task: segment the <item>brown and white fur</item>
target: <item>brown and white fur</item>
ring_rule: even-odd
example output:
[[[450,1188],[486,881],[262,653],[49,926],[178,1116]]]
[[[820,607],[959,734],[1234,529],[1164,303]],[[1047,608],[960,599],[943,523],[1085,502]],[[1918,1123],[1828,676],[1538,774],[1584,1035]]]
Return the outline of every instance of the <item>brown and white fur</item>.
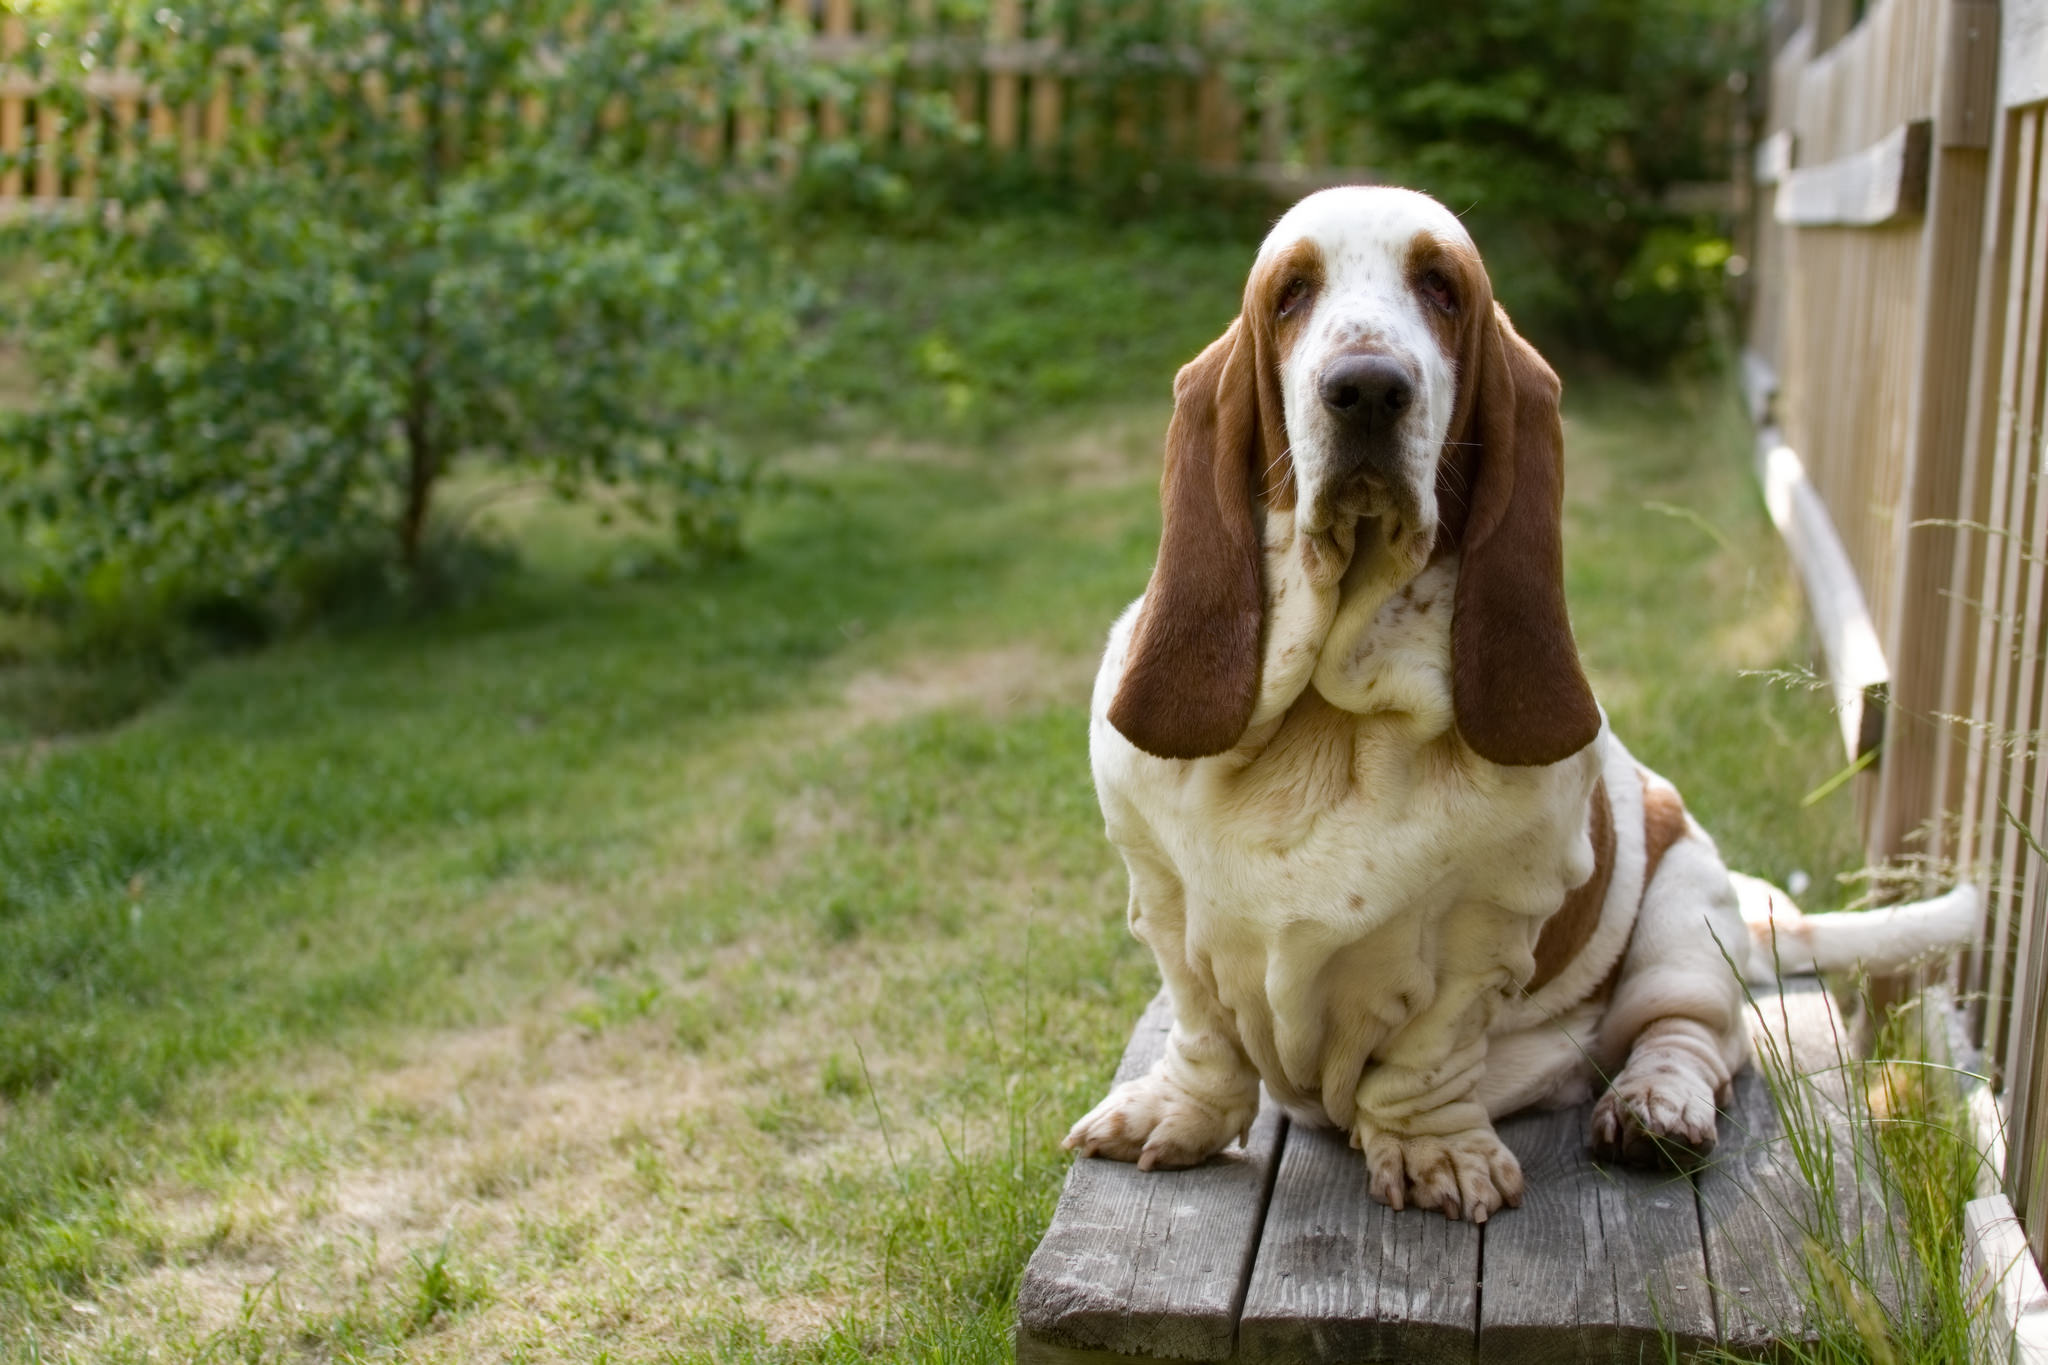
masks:
[[[1880,915],[1803,918],[1758,882],[1738,886],[1671,786],[1632,759],[1593,700],[1570,633],[1561,581],[1562,441],[1556,377],[1497,307],[1474,244],[1456,217],[1426,195],[1352,186],[1311,195],[1282,218],[1259,251],[1237,320],[1178,375],[1165,453],[1162,547],[1146,593],[1114,626],[1093,694],[1090,753],[1108,834],[1128,863],[1131,930],[1155,952],[1176,1016],[1164,1058],[1148,1075],[1118,1087],[1071,1130],[1068,1148],[1152,1166],[1194,1165],[1248,1130],[1262,1085],[1294,1115],[1343,1127],[1363,1151],[1374,1198],[1480,1220],[1521,1198],[1524,1178],[1491,1121],[1523,1106],[1576,1103],[1610,1077],[1591,1122],[1596,1152],[1631,1159],[1714,1144],[1717,1101],[1750,1053],[1739,972],[1904,961],[1967,936],[1976,904],[1970,890]]]

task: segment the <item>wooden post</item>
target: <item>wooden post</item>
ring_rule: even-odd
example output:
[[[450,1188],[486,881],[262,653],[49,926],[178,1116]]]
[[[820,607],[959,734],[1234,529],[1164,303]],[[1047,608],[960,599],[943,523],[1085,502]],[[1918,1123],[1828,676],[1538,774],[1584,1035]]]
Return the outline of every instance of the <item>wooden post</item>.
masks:
[[[1059,67],[1064,36],[1060,31],[1061,10],[1055,0],[1037,0],[1034,28],[1046,52],[1045,62],[1032,81],[1030,95],[1030,143],[1034,156],[1042,163],[1047,163],[1055,156],[1060,142],[1063,88]]]
[[[896,91],[891,80],[875,78],[866,93],[863,108],[862,135],[872,150],[887,144],[892,124]],[[891,0],[867,0],[862,11],[865,36],[878,47],[886,45],[893,32]]]
[[[228,70],[220,69],[215,72],[216,85],[205,108],[204,141],[209,148],[217,148],[224,144],[228,136],[231,112],[231,77]]]
[[[62,119],[54,103],[47,100],[38,100],[36,108],[36,158],[34,198],[43,201],[53,201],[61,197],[62,187],[61,143]]]
[[[935,0],[909,0],[906,38],[913,44],[930,44],[939,37],[935,16]],[[904,121],[901,131],[902,144],[907,147],[918,147],[924,144],[926,131],[920,119],[912,118]],[[929,72],[914,67],[908,74],[906,85],[913,95],[926,87]]]
[[[1897,577],[1887,625],[1886,653],[1893,675],[1869,845],[1878,858],[1901,854],[1922,824],[1943,821],[1946,812],[1933,780],[1945,723],[1940,721],[1945,661],[1935,644],[1945,637],[1947,615],[1961,608],[1944,595],[1955,553],[1954,521],[1958,517],[1977,281],[1986,187],[1996,8],[1991,0],[1949,0],[1936,67],[1940,81],[1916,288],[1917,322],[1906,432],[1905,475],[1891,553]]]
[[[23,195],[25,175],[17,159],[24,152],[27,97],[24,79],[10,68],[0,78],[0,155],[10,162],[0,173],[0,201],[19,200]],[[0,63],[11,63],[25,48],[25,31],[21,18],[9,17],[0,21]]]
[[[784,145],[782,151],[786,161],[785,170],[793,170],[798,147],[807,139],[810,128],[808,102],[796,92],[786,93],[782,102],[778,122],[778,137]],[[809,34],[811,27],[811,13],[808,0],[782,0],[782,12],[787,23],[801,26]]]
[[[987,120],[988,145],[997,153],[1008,153],[1016,148],[1019,138],[1022,78],[1014,65],[1023,30],[1023,12],[1021,0],[992,0],[988,28],[989,54],[993,61],[989,62]]]
[[[757,71],[748,75],[743,82],[733,114],[734,134],[734,160],[744,166],[758,160],[767,129],[766,94],[762,77]]]
[[[1212,7],[1205,12],[1202,32],[1204,69],[1198,85],[1198,155],[1203,164],[1215,169],[1235,168],[1241,161],[1240,141],[1242,113],[1226,75],[1224,54],[1228,45],[1222,41],[1225,18],[1220,8]]]
[[[853,36],[854,0],[826,0],[824,19],[824,33],[835,55],[833,60],[839,60],[838,53]],[[838,141],[846,135],[847,127],[846,111],[842,101],[836,97],[822,100],[819,115],[820,136],[829,141]]]
[[[88,94],[87,110],[80,120],[75,136],[77,163],[77,172],[73,187],[73,195],[80,201],[92,201],[98,197],[98,162],[102,123],[97,99]]]
[[[123,166],[132,165],[136,152],[134,142],[141,113],[141,99],[143,88],[136,66],[133,44],[124,44],[116,60],[122,83],[113,100],[113,120],[117,158]]]
[[[1312,172],[1331,166],[1331,113],[1327,97],[1319,90],[1311,93],[1306,103],[1303,153],[1307,168]]]

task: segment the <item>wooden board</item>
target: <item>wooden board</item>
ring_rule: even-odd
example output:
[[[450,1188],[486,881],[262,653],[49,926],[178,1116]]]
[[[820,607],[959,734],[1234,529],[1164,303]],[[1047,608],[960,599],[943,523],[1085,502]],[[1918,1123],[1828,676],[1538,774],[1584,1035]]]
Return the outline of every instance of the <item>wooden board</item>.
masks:
[[[1395,1213],[1369,1198],[1362,1161],[1341,1133],[1262,1114],[1249,1149],[1187,1173],[1146,1173],[1102,1159],[1076,1162],[1049,1233],[1028,1267],[1019,1300],[1018,1359],[1026,1365],[1131,1365],[1154,1361],[1227,1361],[1279,1365],[1615,1362],[1691,1357],[1721,1337],[1730,1348],[1767,1349],[1774,1338],[1808,1336],[1802,1234],[1817,1229],[1829,1246],[1854,1248],[1889,1216],[1866,1170],[1855,1161],[1854,1090],[1841,1063],[1853,1043],[1827,992],[1811,979],[1757,994],[1757,1029],[1780,1070],[1812,1079],[1801,1104],[1840,1158],[1829,1201],[1816,1206],[1757,1069],[1740,1075],[1722,1119],[1720,1148],[1695,1183],[1676,1176],[1595,1165],[1584,1151],[1588,1107],[1512,1117],[1499,1125],[1529,1179],[1523,1207],[1499,1213],[1482,1228],[1416,1210]],[[1162,998],[1145,1014],[1117,1076],[1140,1075],[1162,1051],[1169,1020]],[[1905,1301],[1874,1256],[1858,1262],[1887,1314]]]
[[[1807,1312],[1801,1245],[1809,1237],[1842,1253],[1891,1313],[1897,1312],[1901,1295],[1882,1250],[1887,1204],[1858,1152],[1860,1137],[1851,1119],[1856,1095],[1844,1068],[1854,1042],[1826,990],[1811,977],[1786,981],[1783,992],[1759,989],[1754,997],[1760,1062],[1739,1074],[1721,1120],[1721,1146],[1697,1183],[1709,1278],[1715,1294],[1719,1331],[1730,1348],[1761,1349],[1775,1338],[1808,1338],[1813,1328]],[[1808,1078],[1797,1100],[1807,1156],[1786,1133],[1761,1067]],[[1803,1164],[1826,1171],[1833,1191],[1825,1206],[1817,1208]]]
[[[2000,7],[2000,33],[2001,55],[1998,67],[1998,101],[2001,107],[2012,108],[2048,99],[2048,0],[2005,0]]]
[[[1847,157],[1787,172],[1779,187],[1774,212],[1779,224],[1801,227],[1840,226],[1874,227],[1918,216],[1924,209],[1932,134],[1932,121],[1921,119],[1900,125],[1873,145]]]
[[[1416,1210],[1396,1212],[1370,1199],[1363,1162],[1340,1132],[1296,1125],[1290,1128],[1240,1324],[1240,1346],[1244,1360],[1262,1362],[1387,1361],[1413,1365],[1443,1365],[1472,1361],[1479,1306],[1480,1228]]]
[[[1201,1361],[1224,1360],[1233,1354],[1239,1303],[1257,1241],[1286,1120],[1269,1105],[1255,1124],[1248,1144],[1189,1171],[1140,1173],[1134,1165],[1097,1158],[1074,1163],[1050,1229],[1027,1266],[1019,1301],[1018,1359],[1022,1365],[1077,1365],[1106,1352],[1154,1360]],[[1142,1018],[1116,1075],[1118,1083],[1147,1071],[1163,1051],[1172,1014],[1162,994]]]
[[[1767,508],[1798,570],[1820,641],[1847,755],[1852,761],[1874,752],[1882,742],[1885,730],[1884,697],[1891,675],[1877,630],[1854,568],[1822,497],[1814,488],[1797,453],[1782,442],[1776,429],[1766,427],[1757,438],[1757,469]]]
[[[2001,1193],[1972,1201],[1965,1208],[1964,1253],[1962,1275],[1966,1300],[1985,1305],[1976,1318],[1973,1336],[1974,1360],[1982,1365],[2048,1365],[2048,1289],[2028,1247],[2026,1236],[2009,1200]]]
[[[1694,1189],[1684,1176],[1595,1164],[1586,1148],[1587,1109],[1522,1114],[1499,1123],[1498,1131],[1522,1163],[1528,1189],[1521,1210],[1492,1218],[1483,1231],[1479,1360],[1529,1365],[1663,1359],[1663,1333],[1688,1352],[1714,1343],[1716,1330]]]

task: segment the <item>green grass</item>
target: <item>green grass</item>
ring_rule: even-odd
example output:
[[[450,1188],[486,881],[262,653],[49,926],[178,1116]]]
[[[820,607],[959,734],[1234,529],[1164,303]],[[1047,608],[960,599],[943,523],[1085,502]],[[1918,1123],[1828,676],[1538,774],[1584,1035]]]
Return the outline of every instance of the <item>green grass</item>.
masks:
[[[1156,538],[1156,454],[1170,370],[1230,316],[1247,243],[1176,261],[1156,331],[1046,296],[1038,322],[1068,364],[1098,320],[1130,346],[1050,414],[996,436],[911,440],[887,431],[952,402],[940,380],[865,401],[885,435],[811,436],[791,462],[808,491],[763,511],[746,562],[653,580],[615,572],[635,543],[576,509],[508,502],[492,521],[523,565],[475,600],[436,616],[315,629],[258,653],[210,658],[116,730],[7,752],[0,795],[0,1359],[1003,1360],[1017,1279],[1064,1175],[1056,1138],[1098,1096],[1156,971],[1123,929],[1123,885],[1087,780],[1084,715],[1091,656],[1112,617],[1143,584]],[[1569,395],[1571,595],[1588,664],[1620,735],[1681,785],[1734,864],[1780,878],[1801,867],[1827,892],[1856,855],[1847,795],[1802,809],[1839,754],[1823,699],[1743,673],[1804,662],[1800,605],[1745,471],[1740,415],[1720,391],[1605,386]],[[916,280],[962,356],[1031,355],[1051,342],[1003,340],[1004,272],[1100,278],[1114,305],[1117,251],[1150,260],[1148,245],[1036,239],[1022,228],[997,259],[839,244],[876,279]],[[1055,407],[1041,377],[985,380],[995,411]],[[876,332],[875,375],[909,373]]]
[[[1963,1210],[1986,1178],[1996,1181],[1973,1142],[1965,1097],[1968,1086],[1985,1082],[1956,1070],[1946,1058],[1945,1025],[1912,1005],[1891,1014],[1876,1044],[1877,1061],[1858,1060],[1839,1044],[1832,1060],[1790,1056],[1781,1038],[1759,1040],[1757,1062],[1767,1084],[1782,1137],[1776,1155],[1804,1195],[1758,1207],[1801,1257],[1805,1330],[1775,1357],[1799,1365],[1950,1365],[1978,1355],[1972,1337],[1987,1311],[1987,1286],[1967,1286],[1963,1271]],[[1734,1363],[1745,1358],[1716,1351],[1710,1359]]]
[[[832,236],[805,255],[823,284],[813,335],[816,372],[834,415],[862,424],[880,418],[902,429],[985,437],[1053,408],[1103,402],[1159,401],[1170,395],[1172,375],[1199,345],[1220,332],[1237,310],[1239,286],[1257,238],[1195,237],[1154,226],[1111,226],[1050,216],[977,220],[928,238]]]

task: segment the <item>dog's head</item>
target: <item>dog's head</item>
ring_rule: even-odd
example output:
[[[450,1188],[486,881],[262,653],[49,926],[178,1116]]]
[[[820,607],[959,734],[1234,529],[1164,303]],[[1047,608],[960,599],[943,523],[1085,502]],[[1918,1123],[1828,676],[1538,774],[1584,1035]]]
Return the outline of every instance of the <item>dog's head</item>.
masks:
[[[1592,741],[1601,723],[1570,634],[1561,579],[1562,450],[1558,379],[1497,306],[1474,244],[1456,217],[1428,196],[1389,187],[1342,187],[1305,198],[1279,221],[1260,250],[1234,323],[1177,376],[1162,488],[1164,521],[1160,553],[1108,718],[1137,747],[1166,758],[1193,758],[1226,751],[1242,736],[1258,694],[1263,607],[1261,525],[1267,513],[1292,512],[1296,536],[1310,554],[1347,555],[1361,521],[1377,519],[1385,551],[1410,575],[1442,549],[1460,554],[1452,638],[1452,688],[1459,733],[1474,751],[1497,764],[1555,763]]]

